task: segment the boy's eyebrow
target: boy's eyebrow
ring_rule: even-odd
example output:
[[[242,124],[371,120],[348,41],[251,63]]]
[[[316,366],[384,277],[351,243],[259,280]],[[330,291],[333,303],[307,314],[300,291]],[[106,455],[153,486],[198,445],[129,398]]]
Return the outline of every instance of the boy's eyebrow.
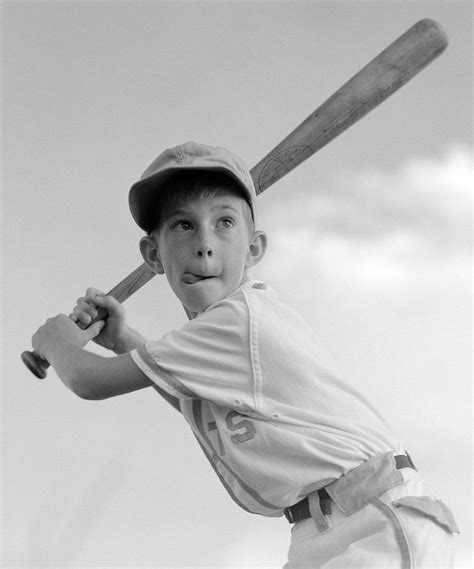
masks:
[[[223,205],[218,205],[213,208],[214,209],[219,209],[223,210],[225,209],[229,209],[237,213],[240,211],[239,208],[235,207],[234,205],[228,204],[221,204]]]
[[[168,213],[168,217],[174,216],[177,215],[188,215],[190,212],[190,210],[180,207],[176,207],[175,209],[171,209]]]

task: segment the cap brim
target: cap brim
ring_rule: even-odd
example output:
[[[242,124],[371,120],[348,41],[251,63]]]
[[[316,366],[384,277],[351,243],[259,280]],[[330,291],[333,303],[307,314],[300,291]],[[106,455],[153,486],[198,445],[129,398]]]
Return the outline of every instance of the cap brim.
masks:
[[[135,221],[144,231],[149,232],[154,229],[153,225],[156,218],[156,214],[153,207],[153,203],[156,199],[157,194],[163,187],[166,182],[176,174],[184,170],[193,171],[209,171],[220,172],[226,174],[237,183],[244,193],[254,215],[253,197],[249,190],[235,174],[227,168],[218,166],[212,167],[198,167],[195,165],[183,165],[181,166],[170,167],[158,172],[143,180],[140,180],[131,186],[129,193],[129,206],[133,217]]]

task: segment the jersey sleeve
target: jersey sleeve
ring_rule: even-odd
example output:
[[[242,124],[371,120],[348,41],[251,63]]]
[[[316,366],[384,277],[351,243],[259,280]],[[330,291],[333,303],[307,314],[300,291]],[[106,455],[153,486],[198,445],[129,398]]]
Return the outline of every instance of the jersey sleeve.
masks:
[[[131,352],[131,356],[140,369],[158,386],[171,395],[180,399],[205,399],[221,405],[232,405],[237,401],[250,407],[254,407],[254,378],[249,341],[249,318],[248,309],[244,298],[242,294],[238,299],[224,299],[179,329],[171,331],[157,341],[152,341]]]

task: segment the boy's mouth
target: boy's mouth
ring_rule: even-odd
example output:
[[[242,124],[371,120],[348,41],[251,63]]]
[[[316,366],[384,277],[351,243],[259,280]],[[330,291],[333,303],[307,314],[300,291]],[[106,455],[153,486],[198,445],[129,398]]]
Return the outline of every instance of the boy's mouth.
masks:
[[[190,273],[185,273],[182,278],[183,282],[186,284],[192,284],[206,280],[211,278],[215,278],[212,276],[201,275]]]

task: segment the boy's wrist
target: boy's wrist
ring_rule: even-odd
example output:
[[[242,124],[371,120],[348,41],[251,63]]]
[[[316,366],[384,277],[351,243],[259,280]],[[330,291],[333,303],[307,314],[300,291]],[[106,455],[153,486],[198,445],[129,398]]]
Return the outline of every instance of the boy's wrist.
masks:
[[[85,353],[83,347],[71,342],[63,341],[59,341],[47,351],[46,358],[55,370],[62,381],[69,385],[71,379],[75,374],[77,365],[80,364],[82,354]]]
[[[146,343],[146,339],[140,334],[131,328],[129,327],[125,334],[116,340],[112,349],[116,355],[120,355],[131,351],[137,348]]]
[[[82,349],[81,347],[73,343],[61,340],[57,340],[57,341],[50,343],[47,347],[44,354],[45,359],[54,367],[55,362],[64,359],[68,353],[77,349]]]

